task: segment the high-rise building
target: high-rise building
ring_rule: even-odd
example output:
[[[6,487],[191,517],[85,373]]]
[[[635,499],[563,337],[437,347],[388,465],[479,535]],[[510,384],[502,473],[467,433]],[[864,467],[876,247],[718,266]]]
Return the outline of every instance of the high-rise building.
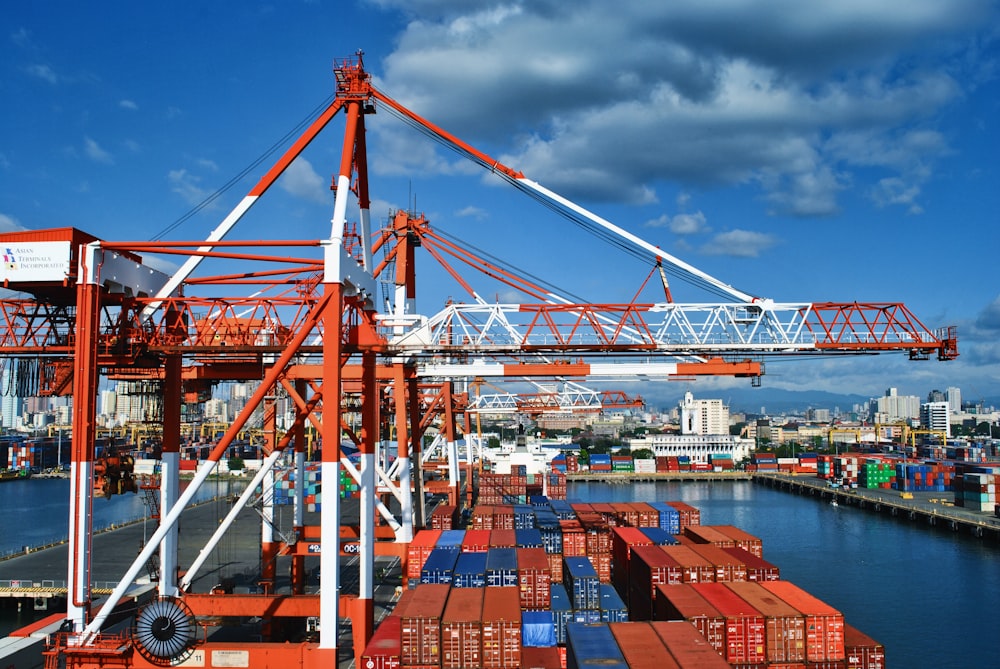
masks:
[[[950,437],[949,405],[947,401],[939,401],[937,402],[928,402],[921,405],[920,412],[921,424],[925,429],[944,432],[946,437]]]
[[[961,413],[962,409],[961,390],[956,387],[949,387],[946,391],[946,396],[949,407],[951,413]]]
[[[23,399],[15,394],[17,386],[17,370],[15,364],[7,364],[0,379],[0,425],[6,429],[13,429],[19,427],[21,423],[23,408]]]
[[[695,400],[692,393],[686,392],[681,404],[681,434],[690,435],[724,435],[729,434],[729,409],[719,400]]]
[[[920,417],[920,399],[916,396],[906,396],[898,395],[896,388],[889,388],[884,396],[876,399],[873,418],[878,422],[898,422],[916,419]]]

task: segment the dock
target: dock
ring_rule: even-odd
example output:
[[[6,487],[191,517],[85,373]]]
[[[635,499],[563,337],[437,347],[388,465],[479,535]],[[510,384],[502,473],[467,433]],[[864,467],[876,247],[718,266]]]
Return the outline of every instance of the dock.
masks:
[[[906,493],[910,498],[904,497],[904,491],[893,489],[882,489],[831,487],[828,482],[814,476],[776,473],[758,473],[754,474],[753,481],[758,484],[799,495],[814,497],[818,501],[857,508],[894,517],[902,521],[918,523],[952,532],[958,532],[993,541],[1000,541],[1000,518],[988,513],[955,506],[952,501],[954,493],[950,491],[939,492],[915,491]]]

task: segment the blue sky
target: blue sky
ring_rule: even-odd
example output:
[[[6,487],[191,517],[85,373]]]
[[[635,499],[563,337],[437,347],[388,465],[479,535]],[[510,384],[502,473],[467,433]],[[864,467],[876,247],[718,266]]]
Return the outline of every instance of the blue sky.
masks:
[[[743,1],[674,0],[669,3],[403,1],[290,2],[16,3],[5,9],[0,47],[0,231],[73,226],[108,240],[202,239],[248,191],[269,163],[257,168],[196,215],[175,226],[182,216],[245,169],[322,104],[333,91],[332,62],[361,51],[379,89],[488,154],[706,272],[749,293],[785,301],[903,301],[930,328],[957,324],[961,357],[952,363],[910,362],[902,355],[855,359],[769,361],[764,386],[879,395],[890,385],[921,397],[933,388],[960,386],[966,398],[1000,395],[1000,282],[994,261],[998,251],[998,3],[981,0]],[[582,231],[382,113],[368,119],[374,219],[413,204],[441,229],[589,302],[630,301],[650,267]],[[327,186],[338,165],[343,127],[336,121],[249,214],[234,238],[327,237],[333,201]],[[420,312],[435,313],[447,298],[468,299],[425,260],[418,277]],[[671,287],[676,302],[715,299],[676,281]],[[698,395],[745,380],[696,383]]]

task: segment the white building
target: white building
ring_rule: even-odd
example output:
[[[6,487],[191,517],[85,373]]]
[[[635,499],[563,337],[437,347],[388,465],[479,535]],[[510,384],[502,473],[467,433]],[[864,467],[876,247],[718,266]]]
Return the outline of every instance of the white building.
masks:
[[[872,417],[878,423],[891,423],[908,421],[918,419],[921,414],[921,405],[920,398],[916,396],[898,396],[896,388],[888,388],[884,396],[876,399],[875,413]]]
[[[946,396],[949,407],[950,413],[959,413],[962,411],[961,392],[959,388],[955,387],[949,387],[946,391]]]
[[[748,458],[754,449],[754,440],[730,435],[690,435],[654,434],[639,438],[624,439],[623,443],[632,451],[643,449],[651,450],[656,457],[665,456],[689,457],[691,462],[708,463],[708,455],[719,455],[731,457],[735,462]]]
[[[946,400],[938,402],[928,402],[921,405],[921,424],[925,429],[944,432],[946,437],[950,437],[949,404]]]
[[[729,435],[729,409],[719,400],[694,400],[692,393],[686,392],[680,405],[681,415],[681,435]]]

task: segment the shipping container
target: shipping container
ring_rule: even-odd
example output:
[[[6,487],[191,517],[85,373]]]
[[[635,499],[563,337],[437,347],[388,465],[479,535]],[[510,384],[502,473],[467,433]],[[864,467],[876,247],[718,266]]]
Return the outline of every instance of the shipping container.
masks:
[[[679,539],[667,531],[659,527],[644,527],[639,530],[656,545],[675,545],[679,543]]]
[[[554,613],[550,610],[522,611],[522,630],[521,635],[522,650],[527,647],[553,647],[557,645],[557,639],[555,630]]]
[[[490,548],[514,548],[517,546],[516,533],[514,529],[492,529],[490,537]]]
[[[435,548],[430,554],[422,567],[420,577],[420,584],[446,584],[451,585],[454,579],[454,567],[461,552],[448,548]]]
[[[516,551],[518,586],[520,593],[520,604],[522,609],[528,610],[549,608],[551,600],[551,574],[548,557],[543,548],[518,548]]]
[[[766,663],[764,619],[762,614],[722,583],[709,583],[695,583],[691,586],[726,618],[724,658],[731,663]]]
[[[731,669],[729,664],[690,623],[677,621],[656,621],[649,623],[682,669]]]
[[[465,530],[458,530],[452,529],[450,530],[442,530],[439,538],[436,544],[436,548],[445,548],[457,551],[461,549],[465,536]]]
[[[401,613],[401,665],[441,665],[440,646],[441,619],[451,587],[443,584],[419,584],[413,596]]]
[[[720,582],[747,581],[747,566],[737,558],[715,544],[696,544],[687,546],[693,551],[711,563],[714,567],[714,582]]]
[[[604,669],[628,669],[628,665],[616,641],[607,624],[597,623],[593,624],[579,623],[569,623],[567,630],[567,669],[586,669],[597,667]]]
[[[515,548],[492,548],[487,552],[486,575],[487,586],[500,587],[517,587],[517,560]]]
[[[673,535],[681,534],[680,511],[664,502],[653,502],[649,505],[659,513],[659,528],[664,530]]]
[[[682,544],[671,546],[662,546],[658,548],[663,551],[680,565],[682,582],[691,583],[710,582],[714,581],[715,567],[711,563],[688,546]]]
[[[563,581],[570,596],[574,609],[598,610],[600,601],[599,585],[600,583],[596,571],[588,557],[564,557],[564,576]]]
[[[667,501],[666,504],[678,510],[680,517],[680,534],[684,531],[686,527],[694,525],[700,525],[701,521],[700,510],[693,506],[681,501]]]
[[[559,647],[538,647],[524,646],[522,649],[522,658],[521,669],[564,669]]]
[[[735,540],[728,535],[711,526],[701,525],[689,525],[684,530],[684,534],[692,539],[697,543],[708,544],[712,544],[723,548],[736,546]]]
[[[490,537],[492,530],[478,529],[465,530],[465,536],[462,543],[462,552],[480,552],[485,553],[489,550]]]
[[[806,630],[806,659],[811,662],[840,661],[845,659],[844,620],[842,613],[789,581],[769,581],[761,584],[764,588],[784,601],[804,615]]]
[[[477,669],[482,666],[482,612],[485,589],[475,588],[465,588],[451,590],[441,621],[441,669],[461,669],[468,668]]]
[[[656,592],[654,620],[683,621],[690,622],[721,655],[725,651],[725,617],[689,584],[680,583],[672,585],[659,585]]]
[[[627,593],[629,580],[629,562],[631,558],[631,546],[653,545],[653,541],[637,528],[623,527],[615,527],[612,533],[612,583],[622,592]]]
[[[629,613],[627,607],[613,585],[608,584],[601,584],[599,588],[600,595],[599,612],[601,622],[614,623],[627,622],[629,619]]]
[[[566,625],[573,620],[573,611],[572,602],[564,585],[555,581],[552,585],[551,596],[551,604],[550,609],[553,614],[556,638],[558,644],[565,645],[566,641]]]
[[[431,514],[431,529],[450,530],[456,529],[458,518],[458,507],[454,505],[438,505]]]
[[[747,566],[747,580],[757,582],[780,580],[780,570],[777,566],[742,548],[727,548],[723,550]]]
[[[609,627],[627,664],[630,669],[682,669],[666,648],[663,642],[648,623],[611,623]]]
[[[760,612],[764,617],[766,639],[765,643],[768,662],[801,662],[806,659],[805,646],[805,619],[798,611],[765,589],[759,583],[745,582],[734,582],[726,584],[730,589]]]
[[[683,582],[680,565],[660,548],[659,546],[633,546],[629,569],[630,578],[627,595],[627,602],[632,620],[648,620],[652,617],[657,585]]]
[[[531,528],[515,530],[515,546],[519,548],[544,548],[545,544],[540,530],[534,527]],[[557,520],[556,527],[558,527]]]
[[[884,646],[856,628],[845,623],[844,627],[846,662],[847,669],[886,669]]]
[[[521,632],[521,614],[518,587],[487,587],[484,592],[482,623],[483,627],[483,669],[516,669],[520,666]]]
[[[485,579],[487,556],[487,552],[462,552],[458,557],[454,569],[454,576],[452,584],[454,588],[481,588],[486,587],[486,577]]]
[[[406,575],[408,579],[414,582],[419,581],[423,565],[426,560],[434,549],[441,535],[442,530],[429,530],[425,529],[417,532],[410,543],[407,550],[407,568]]]
[[[398,616],[388,616],[381,621],[368,642],[362,654],[362,666],[372,669],[399,669],[401,662],[401,625],[402,619]]]

